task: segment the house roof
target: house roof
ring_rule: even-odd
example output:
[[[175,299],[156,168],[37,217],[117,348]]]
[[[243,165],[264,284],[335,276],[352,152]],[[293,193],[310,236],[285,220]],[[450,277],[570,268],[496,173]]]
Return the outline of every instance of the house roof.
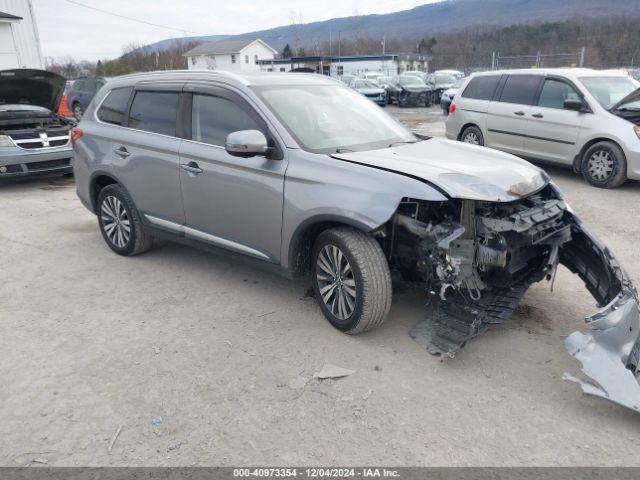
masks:
[[[259,42],[275,53],[278,52],[260,39],[247,39],[245,40],[228,40],[204,43],[195,47],[182,55],[185,56],[209,55],[232,54],[236,54],[238,53],[251,44],[255,42]]]
[[[2,12],[0,10],[0,20],[21,20],[24,18],[17,16],[13,15],[8,13]]]

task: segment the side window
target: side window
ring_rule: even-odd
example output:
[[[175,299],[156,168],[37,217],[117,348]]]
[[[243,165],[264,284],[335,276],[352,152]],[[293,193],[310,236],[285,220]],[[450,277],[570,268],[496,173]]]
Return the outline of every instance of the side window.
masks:
[[[234,64],[236,63],[236,56],[237,55],[233,54],[231,56],[231,63]]]
[[[472,79],[467,86],[462,94],[462,98],[468,98],[482,100],[491,100],[501,77],[499,76],[480,76]]]
[[[225,98],[194,93],[192,111],[192,140],[218,146],[225,146],[227,134],[241,130],[263,130],[248,113],[233,102]]]
[[[579,100],[580,98],[577,92],[568,84],[562,81],[551,79],[546,79],[542,89],[538,103],[539,107],[560,109],[564,109],[564,100]]]
[[[245,55],[245,63],[248,64],[249,64],[249,55]]]
[[[171,136],[176,136],[176,121],[178,106],[178,92],[138,91],[135,96],[130,109],[128,125],[129,127],[145,131]]]
[[[77,80],[74,82],[73,89],[73,90],[78,91],[84,91],[85,89],[85,80]]]
[[[505,83],[500,99],[500,102],[510,103],[524,105],[533,105],[541,79],[541,77],[536,75],[510,75]]]
[[[99,120],[106,123],[117,125],[123,125],[125,113],[132,90],[132,88],[117,88],[110,91],[106,98],[102,103],[97,113]]]

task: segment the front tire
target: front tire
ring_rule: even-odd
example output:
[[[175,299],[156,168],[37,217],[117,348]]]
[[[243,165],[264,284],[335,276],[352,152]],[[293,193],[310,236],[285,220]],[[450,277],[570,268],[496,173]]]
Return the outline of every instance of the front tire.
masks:
[[[615,188],[622,185],[627,179],[626,174],[627,170],[626,159],[624,153],[620,147],[613,142],[603,141],[593,145],[584,153],[582,161],[582,172],[583,176],[588,183],[599,188]]]
[[[476,126],[470,126],[465,128],[460,137],[460,141],[471,144],[480,146],[484,146],[484,139],[481,130]]]
[[[334,327],[348,334],[357,334],[380,326],[387,317],[391,305],[392,293],[391,277],[387,261],[378,242],[368,234],[348,227],[342,227],[323,231],[315,242],[312,254],[312,279],[315,296],[324,315]]]
[[[141,219],[130,197],[120,185],[114,184],[104,187],[99,194],[96,208],[100,228],[103,238],[107,244],[115,253],[125,256],[133,256],[149,250],[153,244],[153,237],[143,231]]]

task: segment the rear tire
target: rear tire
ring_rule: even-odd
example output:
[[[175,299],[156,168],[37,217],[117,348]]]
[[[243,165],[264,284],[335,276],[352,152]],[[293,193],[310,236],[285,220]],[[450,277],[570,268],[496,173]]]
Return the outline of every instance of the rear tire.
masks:
[[[111,184],[103,188],[98,195],[97,205],[96,209],[100,228],[103,238],[107,244],[115,253],[125,256],[133,256],[148,251],[153,245],[154,238],[143,231],[141,218],[130,197],[119,184]]]
[[[627,168],[625,155],[621,148],[613,142],[606,141],[602,141],[591,146],[583,155],[581,169],[583,176],[588,183],[599,188],[615,188],[620,186],[626,181]]]
[[[470,126],[465,128],[460,136],[460,141],[471,144],[480,146],[484,146],[484,139],[481,130],[476,126]]]
[[[348,334],[357,334],[380,326],[386,318],[390,309],[392,297],[391,277],[387,261],[378,242],[368,234],[348,227],[339,227],[322,232],[316,240],[312,253],[312,279],[315,296],[324,315],[334,327]]]

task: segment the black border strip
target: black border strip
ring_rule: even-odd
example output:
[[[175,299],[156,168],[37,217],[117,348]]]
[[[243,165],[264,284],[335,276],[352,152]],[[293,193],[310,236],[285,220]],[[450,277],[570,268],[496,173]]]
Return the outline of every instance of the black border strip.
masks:
[[[488,129],[489,132],[504,134],[508,135],[517,136],[534,139],[539,140],[546,141],[563,144],[571,145],[575,145],[575,142],[571,142],[567,141],[536,136],[506,131],[493,129]]]

